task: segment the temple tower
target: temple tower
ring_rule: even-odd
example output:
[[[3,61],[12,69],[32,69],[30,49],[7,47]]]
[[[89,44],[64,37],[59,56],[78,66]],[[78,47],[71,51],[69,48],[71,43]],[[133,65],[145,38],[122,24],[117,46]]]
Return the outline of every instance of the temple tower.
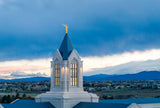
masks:
[[[67,30],[66,33],[61,45],[59,49],[57,49],[52,59],[51,64],[51,85],[50,92],[49,92],[36,96],[36,102],[49,102],[57,108],[71,108],[75,106],[77,104],[81,102],[98,102],[98,96],[94,94],[86,92],[83,89],[83,62],[80,57],[76,50],[74,48],[68,35]]]

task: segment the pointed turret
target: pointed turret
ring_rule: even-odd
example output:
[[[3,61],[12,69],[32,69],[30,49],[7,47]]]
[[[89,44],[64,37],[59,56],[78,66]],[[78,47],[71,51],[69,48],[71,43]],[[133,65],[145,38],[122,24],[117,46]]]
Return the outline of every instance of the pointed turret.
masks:
[[[70,39],[67,33],[66,34],[63,40],[59,50],[61,54],[61,55],[63,58],[63,60],[68,60],[68,58],[72,51],[74,49]]]

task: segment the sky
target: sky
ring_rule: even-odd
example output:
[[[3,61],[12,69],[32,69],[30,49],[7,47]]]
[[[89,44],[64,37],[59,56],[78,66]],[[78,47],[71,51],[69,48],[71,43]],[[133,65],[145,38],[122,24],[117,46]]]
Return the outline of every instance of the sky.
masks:
[[[68,33],[74,47],[78,52],[84,62],[84,75],[90,75],[103,73],[104,74],[118,74],[135,73],[146,70],[160,70],[159,63],[160,65],[160,13],[159,0],[133,0],[135,1],[127,0],[81,0],[79,1],[71,0],[5,0],[0,0],[0,78],[8,79],[25,77],[38,76],[50,76],[50,62],[55,52],[60,46],[65,34],[65,30],[62,24],[66,24],[69,26]]]

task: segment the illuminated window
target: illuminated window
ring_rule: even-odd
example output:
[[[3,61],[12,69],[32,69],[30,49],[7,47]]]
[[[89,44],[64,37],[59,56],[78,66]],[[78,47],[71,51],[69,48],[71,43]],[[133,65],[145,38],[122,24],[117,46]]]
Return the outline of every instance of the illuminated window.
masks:
[[[71,71],[71,76],[70,80],[71,82],[71,86],[77,86],[77,64],[72,63],[71,65],[70,63]]]
[[[55,86],[60,86],[60,64],[55,64]]]

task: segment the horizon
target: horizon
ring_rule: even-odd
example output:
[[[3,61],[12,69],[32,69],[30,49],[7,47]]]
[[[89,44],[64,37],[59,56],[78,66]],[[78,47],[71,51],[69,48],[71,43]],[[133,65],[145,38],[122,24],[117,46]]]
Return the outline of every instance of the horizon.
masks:
[[[99,77],[96,76],[106,75],[107,77],[106,78],[117,76],[115,77],[119,76],[128,75],[133,75],[142,74],[142,72],[145,76],[146,73],[151,73],[155,72],[153,73],[157,72],[159,73],[160,71],[156,71],[152,70],[154,71],[143,71],[135,73],[125,74],[110,74],[112,75],[100,73],[96,74],[90,74],[92,75],[86,74],[88,75],[83,75],[84,78],[87,78],[95,76],[97,77],[94,78],[99,79]],[[36,74],[34,75],[36,76],[31,76],[25,77],[21,76],[14,78],[6,79],[8,78],[0,79],[2,82],[3,80],[6,81],[18,81],[16,80],[20,81],[23,81],[23,79],[30,79],[32,80],[27,80],[25,81],[30,81],[35,80],[32,78],[50,78],[50,76],[44,75],[38,74],[40,75]],[[148,79],[146,80],[157,80],[159,79],[155,79],[150,78]],[[45,79],[41,80],[43,79],[37,79],[36,81],[47,80]],[[104,79],[104,81],[108,81],[108,79]],[[136,79],[139,80],[144,80],[142,79]],[[90,80],[92,81],[92,77]],[[125,80],[127,79],[122,79]],[[88,80],[83,80],[86,81]],[[99,80],[94,80],[97,81]],[[155,74],[151,74],[153,75]],[[117,79],[116,81],[118,81]],[[119,81],[121,81],[120,79]]]
[[[24,77],[45,76],[50,77],[50,62],[56,50],[59,49],[61,43],[65,35],[65,29],[61,24],[68,24],[68,34],[74,47],[80,55],[84,64],[84,75],[105,74],[111,75],[118,74],[132,74],[144,71],[160,71],[160,37],[159,39],[160,33],[159,29],[160,27],[160,16],[158,13],[160,9],[159,5],[160,1],[154,0],[153,1],[147,0],[137,1],[139,0],[132,1],[122,0],[124,1],[107,0],[103,0],[100,2],[93,0],[92,2],[83,0],[76,2],[74,0],[68,1],[45,1],[41,0],[37,1],[4,0],[0,0],[0,13],[1,11],[0,20],[0,50],[1,48],[0,55],[0,79],[11,79]],[[96,5],[97,9],[94,9]]]

